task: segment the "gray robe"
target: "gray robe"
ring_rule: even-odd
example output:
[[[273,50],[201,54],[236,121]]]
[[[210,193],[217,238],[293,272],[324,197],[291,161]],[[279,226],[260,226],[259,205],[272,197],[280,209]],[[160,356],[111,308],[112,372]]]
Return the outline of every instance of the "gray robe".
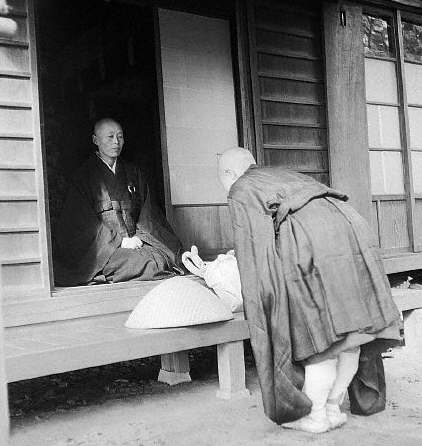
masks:
[[[344,202],[346,196],[306,176],[287,171],[278,167],[261,168],[252,165],[232,186],[228,199],[234,234],[235,248],[239,266],[245,310],[250,329],[251,339],[262,391],[265,412],[274,422],[281,423],[302,417],[310,411],[311,403],[305,394],[301,392],[303,381],[303,362],[346,338],[348,333],[357,332],[376,334],[396,324],[399,319],[399,313],[392,299],[390,288],[370,230],[363,218]],[[393,335],[394,344],[400,333]]]

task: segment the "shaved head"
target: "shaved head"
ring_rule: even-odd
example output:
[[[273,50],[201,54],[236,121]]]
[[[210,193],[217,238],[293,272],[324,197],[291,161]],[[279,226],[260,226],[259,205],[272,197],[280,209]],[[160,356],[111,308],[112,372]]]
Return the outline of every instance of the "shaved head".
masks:
[[[124,143],[124,137],[121,125],[115,120],[111,118],[105,118],[96,122],[94,126],[94,133],[92,137],[93,142],[97,147],[97,153],[103,161],[107,163],[111,167],[113,166],[117,158],[121,153]]]
[[[248,150],[238,147],[227,150],[223,153],[219,159],[219,164],[218,168],[220,181],[227,193],[229,191],[233,183],[249,168],[251,164],[256,164],[255,160],[251,153]]]
[[[114,119],[112,118],[107,118],[107,117],[97,121],[94,125],[93,132],[96,135],[100,132],[103,127],[108,124],[113,124],[117,125],[121,127],[120,123]]]

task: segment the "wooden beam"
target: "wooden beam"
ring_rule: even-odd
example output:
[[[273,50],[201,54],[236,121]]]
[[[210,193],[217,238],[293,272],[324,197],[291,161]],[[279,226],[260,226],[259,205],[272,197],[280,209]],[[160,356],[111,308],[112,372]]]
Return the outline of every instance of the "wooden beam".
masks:
[[[384,257],[383,260],[385,270],[387,274],[390,274],[398,272],[409,271],[418,269],[422,268],[422,253],[409,253],[407,254],[403,254],[399,256],[389,257]]]
[[[400,311],[405,311],[417,309],[422,309],[422,289],[394,289],[393,287],[392,292],[394,301]]]
[[[176,328],[143,330],[127,329],[124,325],[129,313],[122,313],[68,321],[62,321],[6,329],[6,374],[9,382],[108,364],[187,350],[202,347],[249,339],[249,329],[242,313],[237,314],[233,320],[223,322]]]
[[[371,203],[370,188],[369,159],[365,94],[364,57],[361,34],[362,12],[362,7],[346,2],[326,3],[324,5],[324,23],[326,75],[329,141],[330,173],[332,187],[336,188],[349,195],[351,204],[356,208],[361,215],[370,220]],[[346,13],[346,19],[343,26],[340,22],[340,9]]]

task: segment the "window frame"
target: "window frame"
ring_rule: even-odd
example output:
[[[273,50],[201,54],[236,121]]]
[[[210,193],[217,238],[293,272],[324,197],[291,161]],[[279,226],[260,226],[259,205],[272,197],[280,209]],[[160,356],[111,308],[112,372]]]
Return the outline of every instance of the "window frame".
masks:
[[[372,202],[376,202],[377,214],[380,215],[381,201],[404,200],[406,204],[407,226],[407,231],[409,239],[409,248],[381,248],[386,255],[400,253],[416,253],[422,250],[422,246],[418,247],[415,243],[415,195],[413,186],[409,120],[409,110],[406,87],[406,81],[404,67],[403,42],[403,36],[401,30],[402,12],[399,8],[384,9],[369,7],[364,7],[361,13],[391,20],[392,32],[395,57],[391,58],[364,55],[365,58],[383,60],[389,60],[395,63],[395,67],[397,84],[397,104],[380,104],[395,106],[398,108],[399,118],[399,125],[401,144],[401,150],[403,166],[404,194],[386,195],[388,194],[372,195]],[[379,242],[381,247],[380,232],[380,219],[378,216],[377,221]],[[373,102],[367,100],[367,104],[378,105]],[[418,17],[421,24],[422,24],[422,17]],[[368,153],[372,150],[368,146]],[[414,18],[414,13],[410,15]]]

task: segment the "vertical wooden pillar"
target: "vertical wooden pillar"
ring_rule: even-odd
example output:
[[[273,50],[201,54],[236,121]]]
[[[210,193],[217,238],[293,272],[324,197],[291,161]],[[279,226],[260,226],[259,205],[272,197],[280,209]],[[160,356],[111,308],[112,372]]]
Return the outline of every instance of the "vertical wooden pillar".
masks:
[[[416,309],[404,313],[404,326],[405,346],[403,350],[410,358],[415,359],[417,358],[417,362],[422,365],[420,360],[422,353],[422,309]]]
[[[249,397],[251,393],[246,389],[245,380],[245,373],[244,350],[243,341],[236,341],[223,344],[217,345],[219,383],[220,387],[217,393],[217,397],[224,399],[231,399],[236,398]]]
[[[0,445],[8,445],[9,427],[8,398],[7,395],[7,385],[5,369],[5,362],[4,339],[4,335],[2,313],[2,309],[3,303],[1,285],[0,288]]]
[[[351,204],[366,218],[370,219],[371,198],[366,106],[365,93],[364,54],[361,31],[362,21],[362,10],[361,6],[346,2],[324,3],[324,25],[328,121],[330,174],[331,186],[349,195]]]
[[[187,350],[179,352],[161,355],[161,369],[158,377],[158,381],[173,385],[185,382],[191,382],[188,354]]]
[[[256,149],[255,142],[251,84],[249,65],[249,36],[248,23],[246,4],[243,0],[236,0],[236,27],[237,53],[239,76],[240,98],[240,105],[242,130],[241,135],[242,137],[240,143],[244,148],[248,150],[256,157]]]

